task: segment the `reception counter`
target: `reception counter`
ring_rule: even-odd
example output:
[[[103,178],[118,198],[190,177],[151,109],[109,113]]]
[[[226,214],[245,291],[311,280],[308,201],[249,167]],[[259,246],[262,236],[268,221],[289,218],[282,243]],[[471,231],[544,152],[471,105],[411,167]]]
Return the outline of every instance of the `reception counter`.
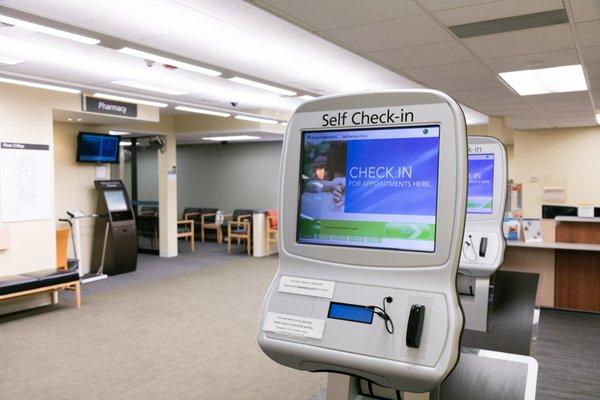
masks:
[[[554,236],[555,241],[549,242],[526,242],[508,241],[505,259],[502,269],[510,271],[532,272],[540,275],[536,305],[543,307],[558,308],[585,311],[600,312],[600,218],[557,217]]]

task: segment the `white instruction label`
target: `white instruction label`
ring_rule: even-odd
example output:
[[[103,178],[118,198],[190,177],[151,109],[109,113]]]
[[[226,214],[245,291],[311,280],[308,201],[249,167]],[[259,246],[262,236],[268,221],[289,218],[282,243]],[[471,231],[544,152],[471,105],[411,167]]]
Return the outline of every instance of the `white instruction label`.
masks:
[[[279,291],[282,292],[303,295],[325,298],[332,299],[335,286],[335,282],[296,277],[283,276],[280,278]]]
[[[263,328],[264,331],[272,332],[285,335],[299,337],[306,337],[316,339],[322,339],[325,322],[324,320],[278,313],[268,312],[266,316]]]

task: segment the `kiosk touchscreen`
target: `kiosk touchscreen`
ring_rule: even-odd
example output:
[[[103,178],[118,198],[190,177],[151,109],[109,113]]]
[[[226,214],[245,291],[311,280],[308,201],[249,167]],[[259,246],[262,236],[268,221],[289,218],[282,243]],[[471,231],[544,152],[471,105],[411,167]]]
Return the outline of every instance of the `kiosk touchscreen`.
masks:
[[[456,278],[462,242],[466,202],[467,149],[464,116],[458,104],[443,93],[427,90],[411,90],[326,97],[302,104],[289,121],[284,143],[280,181],[280,265],[263,302],[258,341],[264,352],[278,363],[302,370],[336,372],[364,378],[383,386],[413,392],[429,392],[443,381],[457,363],[463,319],[456,290]]]

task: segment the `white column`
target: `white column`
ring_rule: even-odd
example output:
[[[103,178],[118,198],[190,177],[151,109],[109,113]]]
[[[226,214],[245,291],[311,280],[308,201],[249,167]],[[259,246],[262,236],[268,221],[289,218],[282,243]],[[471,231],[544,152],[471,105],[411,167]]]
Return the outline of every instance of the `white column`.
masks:
[[[178,215],[177,198],[176,152],[176,134],[172,132],[165,135],[166,144],[163,152],[158,152],[158,190],[159,212],[159,252],[161,257],[174,257],[178,255],[177,226]]]

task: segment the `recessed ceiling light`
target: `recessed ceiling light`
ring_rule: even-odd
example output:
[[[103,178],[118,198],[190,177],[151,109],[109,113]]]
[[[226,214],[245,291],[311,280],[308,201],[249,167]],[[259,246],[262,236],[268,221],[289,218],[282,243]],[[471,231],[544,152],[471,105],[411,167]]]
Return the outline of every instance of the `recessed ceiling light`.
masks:
[[[150,91],[166,94],[173,95],[182,95],[187,93],[177,90],[153,85],[140,82],[127,80],[119,80],[110,82],[113,84],[135,88]]]
[[[223,74],[218,71],[202,67],[173,59],[150,53],[126,47],[124,47],[116,51],[126,54],[138,57],[144,59],[155,61],[160,63],[169,65],[194,72],[210,76],[219,76]]]
[[[81,122],[82,120],[83,119],[79,118],[78,117],[77,122]]]
[[[0,64],[15,65],[24,62],[24,60],[12,58],[13,57],[0,56]]]
[[[0,22],[7,24],[42,33],[75,41],[86,44],[90,44],[94,45],[100,43],[100,40],[81,35],[76,34],[53,28],[29,22],[0,14]]]
[[[118,136],[128,135],[131,133],[129,132],[123,131],[119,131],[109,130],[109,135]]]
[[[239,77],[233,77],[228,80],[237,83],[242,84],[264,90],[276,93],[282,95],[291,96],[295,96],[297,93],[293,91],[255,81]]]
[[[126,97],[115,95],[100,93],[93,93],[93,97],[109,100],[128,102],[139,104],[141,104],[163,108],[168,106],[168,103],[157,102],[139,99]]]
[[[70,118],[66,119],[70,122],[72,121],[72,118]]]
[[[286,126],[287,126],[287,122],[280,122],[279,125]]]
[[[316,98],[315,96],[307,95],[301,95],[303,96],[299,96],[299,98],[306,101],[311,100]]]
[[[587,86],[581,65],[570,65],[565,66],[507,72],[499,73],[500,77],[517,92],[521,96],[542,94],[581,91],[588,90]]]
[[[258,136],[242,135],[238,135],[240,136],[222,136],[206,137],[202,138],[203,140],[214,141],[237,141],[252,140],[256,140],[261,138]]]
[[[132,144],[131,142],[127,141],[120,141],[119,145],[124,147],[129,146],[133,145]]]
[[[600,113],[597,113],[596,116],[596,120],[599,125],[600,123]]]
[[[81,92],[80,90],[63,87],[59,86],[44,84],[33,82],[13,79],[5,78],[0,77],[0,82],[25,86],[38,88],[50,90],[76,94]]]
[[[183,111],[185,111],[193,113],[204,114],[214,116],[224,117],[228,117],[232,114],[221,112],[210,110],[196,108],[184,106],[176,106],[175,109]]]
[[[263,118],[249,116],[243,115],[237,115],[236,114],[235,119],[248,121],[262,123],[271,124],[275,125],[279,123],[279,121]]]

